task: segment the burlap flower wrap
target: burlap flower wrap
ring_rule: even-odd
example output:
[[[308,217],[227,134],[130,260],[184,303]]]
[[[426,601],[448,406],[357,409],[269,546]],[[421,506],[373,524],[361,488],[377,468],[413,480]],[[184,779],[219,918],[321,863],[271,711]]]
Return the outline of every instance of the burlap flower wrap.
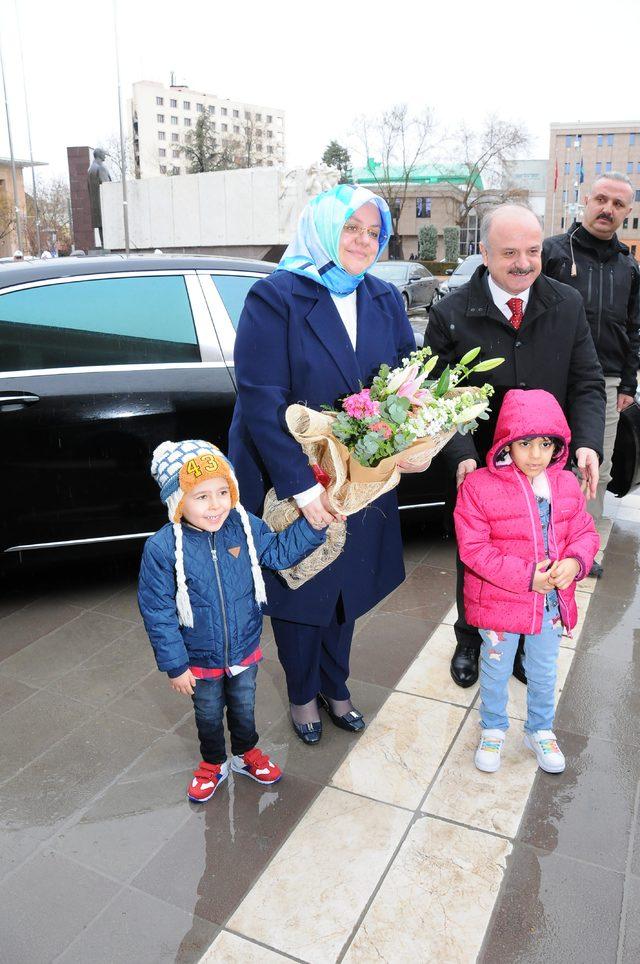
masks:
[[[329,504],[337,514],[348,516],[359,511],[399,484],[401,475],[397,467],[397,460],[419,466],[428,465],[454,435],[456,428],[420,439],[398,454],[384,459],[374,467],[362,466],[342,443],[332,434],[333,415],[296,404],[288,406],[285,416],[288,429],[301,446],[311,466],[315,466],[330,480],[326,487]],[[346,522],[329,525],[325,543],[296,565],[279,573],[290,588],[296,589],[333,562],[343,549],[346,539]],[[274,531],[280,531],[292,523],[300,514],[294,499],[278,500],[272,488],[267,494],[263,515],[264,520]],[[453,397],[470,389],[452,388],[444,397]]]

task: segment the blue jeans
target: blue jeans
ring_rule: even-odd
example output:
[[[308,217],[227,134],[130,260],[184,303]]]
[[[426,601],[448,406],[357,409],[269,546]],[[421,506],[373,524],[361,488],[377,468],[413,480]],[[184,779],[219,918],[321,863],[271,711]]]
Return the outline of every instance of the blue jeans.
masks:
[[[544,611],[542,631],[537,635],[524,635],[524,667],[527,679],[527,718],[524,729],[528,732],[553,729],[557,664],[562,629],[557,603]],[[509,724],[507,715],[508,687],[520,635],[516,633],[497,633],[491,630],[479,629],[482,640],[480,671],[480,685],[481,701],[480,710],[481,726],[486,729],[508,729]]]
[[[226,759],[226,754],[223,718],[225,704],[227,711],[227,724],[231,738],[231,747],[233,755],[241,755],[256,746],[258,739],[254,716],[256,681],[258,666],[257,662],[236,676],[225,676],[218,679],[197,679],[193,700],[196,723],[200,744],[202,760],[211,764],[222,764]]]

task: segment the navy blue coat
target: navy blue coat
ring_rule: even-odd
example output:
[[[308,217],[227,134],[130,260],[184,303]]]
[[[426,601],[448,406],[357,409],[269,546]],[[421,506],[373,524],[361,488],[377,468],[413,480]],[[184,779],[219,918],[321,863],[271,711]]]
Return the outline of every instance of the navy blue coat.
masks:
[[[145,542],[139,579],[138,600],[144,623],[155,653],[158,668],[172,677],[180,676],[191,665],[206,668],[221,668],[239,664],[258,647],[262,628],[262,613],[256,601],[247,541],[239,514],[233,509],[218,532],[208,533],[183,524],[183,556],[187,587],[193,615],[193,627],[179,626],[176,603],[175,538],[172,524],[168,523]],[[298,562],[324,541],[326,530],[316,531],[302,518],[277,535],[260,519],[249,515],[256,552],[261,565],[282,570]]]
[[[357,288],[357,339],[355,353],[345,327],[327,289],[313,280],[280,270],[257,282],[248,294],[238,328],[235,350],[235,366],[238,394],[229,439],[229,453],[239,481],[243,504],[260,514],[266,491],[273,485],[280,500],[312,487],[316,481],[306,456],[286,428],[284,417],[287,406],[296,402],[317,409],[370,383],[382,362],[393,366],[415,348],[415,340],[398,289],[368,274]],[[348,519],[346,547],[336,561],[300,588],[291,591],[276,575],[266,574],[269,615],[309,625],[329,625],[341,592],[347,621],[354,620],[374,606],[405,579],[396,492],[392,491]]]

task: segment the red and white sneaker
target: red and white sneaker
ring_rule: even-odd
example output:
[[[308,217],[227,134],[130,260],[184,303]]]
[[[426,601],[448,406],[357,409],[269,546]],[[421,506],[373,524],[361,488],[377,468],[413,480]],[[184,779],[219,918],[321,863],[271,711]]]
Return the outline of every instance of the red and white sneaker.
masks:
[[[231,762],[231,769],[235,772],[243,774],[264,785],[274,784],[282,778],[282,772],[279,767],[270,760],[257,746],[242,755],[233,756]]]
[[[219,785],[228,777],[228,763],[225,761],[224,763],[215,765],[202,761],[199,766],[194,772],[193,778],[188,788],[187,794],[189,799],[194,802],[202,803],[207,801],[213,796]]]

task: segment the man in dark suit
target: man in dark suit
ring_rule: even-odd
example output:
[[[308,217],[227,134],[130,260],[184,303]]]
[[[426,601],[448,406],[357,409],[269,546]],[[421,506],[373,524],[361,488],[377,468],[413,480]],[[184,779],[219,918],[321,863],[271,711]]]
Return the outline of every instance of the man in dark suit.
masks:
[[[490,421],[483,422],[474,436],[455,436],[442,453],[454,468],[458,487],[467,473],[482,465],[492,442],[495,423],[504,394],[511,388],[534,388],[549,391],[564,409],[572,432],[572,453],[589,496],[593,497],[597,487],[599,462],[602,456],[606,396],[604,379],[579,294],[570,287],[541,275],[542,228],[536,216],[528,207],[506,203],[490,210],[482,221],[480,250],[484,261],[467,283],[432,308],[425,340],[439,359],[436,373],[462,357],[469,349],[481,346],[481,358],[504,357],[504,364],[471,380],[474,385],[489,379],[496,389]],[[451,664],[452,678],[463,688],[477,682],[481,640],[476,628],[466,623],[462,598],[463,568],[458,564],[458,618],[455,625],[457,644]],[[522,662],[516,662],[515,673],[523,680]]]

